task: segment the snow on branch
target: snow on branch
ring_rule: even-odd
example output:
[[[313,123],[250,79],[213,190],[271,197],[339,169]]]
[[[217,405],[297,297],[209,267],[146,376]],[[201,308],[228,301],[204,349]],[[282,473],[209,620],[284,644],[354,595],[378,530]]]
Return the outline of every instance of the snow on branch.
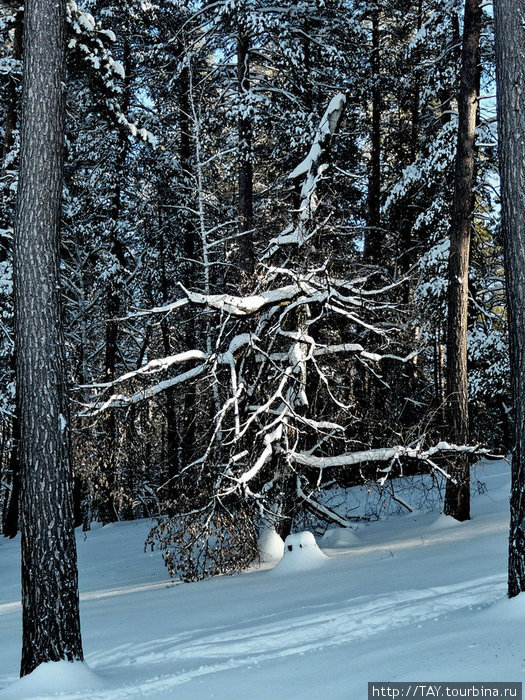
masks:
[[[154,307],[149,309],[136,311],[122,318],[116,319],[117,320],[124,321],[151,315],[163,314],[167,315],[189,303],[189,298],[183,298],[164,306]]]
[[[342,92],[332,98],[322,118],[309,153],[305,159],[289,174],[288,179],[294,179],[304,175],[310,175],[317,167],[326,145],[326,139],[331,137],[335,132],[343,113],[346,103],[346,97]]]
[[[291,301],[293,299],[304,290],[304,285],[294,284],[248,296],[235,296],[227,294],[207,295],[189,291],[182,287],[190,302],[200,305],[204,305],[210,308],[226,312],[236,316],[247,316],[255,313],[269,306]]]
[[[122,82],[126,77],[124,67],[121,62],[114,59],[109,45],[117,40],[114,32],[103,28],[100,22],[96,21],[91,14],[79,8],[74,0],[68,0],[66,7],[66,13],[68,25],[70,29],[70,37],[67,45],[69,50],[75,52],[83,63],[87,65],[93,76],[99,83],[105,104],[117,124],[134,137],[148,143],[152,146],[156,147],[156,139],[153,134],[128,118],[122,108]]]
[[[169,368],[173,365],[193,360],[206,359],[206,354],[199,350],[191,350],[162,358],[153,360],[136,370],[125,373],[112,382],[80,386],[80,388],[107,388],[123,382],[130,379],[136,378],[140,376],[148,376],[165,370]]]
[[[330,356],[341,354],[357,354],[366,359],[377,362],[388,359],[395,360],[405,364],[411,361],[420,353],[416,349],[404,357],[391,354],[382,354],[366,351],[362,344],[354,343],[342,343],[333,345],[319,345],[315,344],[311,352],[311,356],[315,357]],[[270,353],[269,358],[274,361],[281,361],[287,358],[288,353],[276,353]]]
[[[98,400],[92,404],[86,406],[80,417],[93,417],[102,413],[111,408],[124,408],[153,397],[178,385],[195,379],[204,373],[206,367],[205,363],[201,365],[156,384],[156,385],[138,391],[130,395],[118,394],[113,394],[106,400],[102,402]]]
[[[297,222],[287,227],[276,237],[271,240],[263,259],[269,258],[283,245],[295,244],[300,247],[306,243],[316,231],[315,226],[310,232],[308,225],[312,220],[319,204],[317,193],[317,187],[319,181],[328,167],[327,154],[331,139],[336,131],[344,113],[347,99],[345,93],[339,93],[332,98],[321,120],[309,152],[305,159],[289,174],[288,179],[293,180],[304,177],[300,195],[300,202]]]
[[[361,277],[350,280],[341,280],[328,275],[316,275],[317,271],[301,275],[293,274],[294,283],[263,291],[256,294],[245,296],[226,294],[204,294],[188,290],[179,282],[181,288],[186,296],[166,305],[137,311],[117,320],[129,320],[151,315],[168,314],[191,303],[230,314],[238,317],[249,316],[273,306],[285,305],[296,300],[300,303],[322,303],[331,298],[342,306],[333,309],[338,314],[343,306],[351,306],[355,308],[361,308],[375,297],[385,294],[399,287],[403,280],[395,282],[377,289],[363,289],[363,285],[368,281],[369,277]],[[290,270],[270,267],[265,278],[269,280],[276,274],[292,276]],[[386,308],[391,306],[375,302],[373,308]],[[351,294],[343,294],[340,290],[344,290]]]
[[[202,360],[201,364],[154,385],[137,391],[130,395],[114,394],[106,399],[97,398],[93,403],[86,405],[81,417],[93,417],[111,408],[124,408],[151,398],[177,385],[191,381],[204,374],[212,363],[220,365],[232,365],[234,355],[242,348],[253,343],[252,334],[243,333],[235,336],[230,342],[228,349],[223,353],[217,354],[213,353],[209,354],[199,350],[192,350],[152,361],[138,369],[124,374],[119,377],[112,382],[81,386],[85,389],[109,389],[123,382],[147,376],[167,370],[174,365],[197,360]]]
[[[328,457],[321,457],[308,453],[291,452],[288,456],[291,462],[320,470],[357,465],[369,462],[379,462],[405,458],[429,462],[434,455],[457,454],[484,454],[488,451],[475,445],[457,445],[445,442],[440,442],[426,450],[400,445],[346,453]]]
[[[322,344],[303,328],[297,331],[283,330],[285,317],[291,317],[299,306],[321,305],[324,311],[348,317],[357,325],[371,331],[383,339],[388,332],[385,327],[366,322],[361,316],[363,311],[381,310],[384,306],[375,300],[363,298],[360,290],[365,279],[347,280],[330,279],[315,272],[296,275],[293,283],[245,296],[226,294],[204,294],[187,290],[181,285],[186,297],[165,306],[134,314],[131,318],[151,314],[167,314],[187,304],[201,306],[225,315],[221,322],[222,332],[229,326],[231,318],[248,317],[261,313],[262,343],[257,333],[238,333],[231,340],[228,348],[205,351],[195,348],[151,361],[139,368],[122,375],[111,382],[85,385],[80,388],[94,390],[100,394],[85,409],[83,416],[95,415],[110,408],[121,408],[151,398],[171,388],[213,373],[213,367],[223,365],[230,366],[231,382],[238,385],[235,355],[243,348],[251,346],[253,359],[260,367],[269,361],[275,365],[275,391],[269,393],[271,398],[257,406],[243,426],[238,425],[237,434],[242,436],[257,417],[268,411],[274,402],[287,401],[292,404],[308,405],[302,389],[296,390],[302,383],[298,376],[306,372],[307,363],[312,362],[318,374],[321,370],[315,362],[316,358],[348,354],[356,355],[364,361],[379,362],[390,359],[406,363],[418,354],[416,350],[404,357],[389,353],[370,352],[360,343]],[[148,387],[141,388],[126,396],[119,392],[108,398],[107,393],[114,387],[136,380],[145,380],[182,364],[197,361],[198,365]],[[265,349],[265,324],[278,311],[279,320],[274,330],[275,338],[286,340],[290,347],[288,351]],[[320,377],[328,385],[327,377]]]

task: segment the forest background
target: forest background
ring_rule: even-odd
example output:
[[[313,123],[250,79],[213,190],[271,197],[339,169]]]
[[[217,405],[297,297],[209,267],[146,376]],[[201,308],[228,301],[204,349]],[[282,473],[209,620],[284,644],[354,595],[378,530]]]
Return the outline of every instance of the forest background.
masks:
[[[237,570],[253,560],[261,526],[275,526],[283,536],[293,528],[352,524],[352,514],[338,511],[329,498],[334,492],[365,481],[409,507],[395,492],[390,477],[431,471],[438,491],[456,467],[459,454],[479,446],[504,454],[510,444],[507,333],[499,205],[491,7],[479,8],[475,161],[472,192],[466,194],[471,241],[468,250],[468,435],[451,420],[457,402],[450,376],[450,236],[457,199],[458,106],[461,90],[461,47],[465,32],[463,3],[453,1],[331,2],[123,2],[68,2],[68,88],[62,254],[64,321],[72,403],[76,525],[157,516],[150,543],[161,547],[170,570],[188,579]],[[13,348],[12,231],[17,179],[22,10],[17,2],[0,3],[1,174],[0,253],[2,310],[0,360],[0,436],[2,533],[12,537],[18,528],[18,430]]]

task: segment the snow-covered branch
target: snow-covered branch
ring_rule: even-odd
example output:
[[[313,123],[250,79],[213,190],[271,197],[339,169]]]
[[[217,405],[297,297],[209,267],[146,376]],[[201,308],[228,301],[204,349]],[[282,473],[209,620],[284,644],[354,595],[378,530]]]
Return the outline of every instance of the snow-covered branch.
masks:
[[[147,312],[137,312],[133,317],[149,314],[168,314],[188,304],[205,307],[224,316],[221,325],[225,330],[231,322],[227,318],[246,318],[261,314],[261,334],[266,335],[269,329],[265,325],[276,311],[280,316],[274,331],[275,338],[285,339],[290,348],[286,351],[265,351],[265,342],[258,342],[258,333],[239,333],[231,339],[227,349],[213,351],[208,342],[206,351],[195,348],[150,361],[135,371],[127,372],[111,382],[81,386],[103,394],[87,407],[82,415],[94,415],[110,408],[121,408],[151,398],[173,387],[211,373],[213,366],[229,365],[231,378],[236,383],[235,356],[242,348],[251,347],[255,363],[264,365],[268,360],[275,365],[276,379],[275,391],[270,392],[270,398],[254,409],[244,426],[239,426],[238,433],[242,436],[257,417],[266,411],[277,401],[306,405],[307,400],[295,384],[289,385],[288,394],[283,393],[287,383],[296,381],[299,373],[305,376],[308,363],[313,362],[317,372],[324,376],[315,362],[316,358],[340,355],[355,355],[366,361],[377,362],[390,359],[405,363],[418,354],[416,350],[406,356],[367,350],[361,343],[341,343],[327,344],[319,343],[307,329],[310,323],[306,318],[304,327],[295,331],[283,329],[288,319],[300,309],[316,305],[326,312],[342,315],[381,338],[385,337],[389,329],[364,320],[364,311],[382,310],[383,304],[375,299],[363,298],[361,288],[367,278],[340,280],[312,273],[296,276],[293,283],[261,291],[251,295],[205,294],[184,289],[185,298]],[[126,396],[120,392],[109,398],[105,395],[112,387],[136,380],[144,380],[188,362],[200,362],[197,366],[179,373],[156,384],[136,391]]]
[[[303,183],[300,194],[300,201],[297,221],[286,228],[276,237],[271,240],[263,259],[271,257],[281,246],[293,244],[302,247],[316,231],[316,226],[308,230],[319,204],[317,189],[318,184],[328,167],[327,154],[331,139],[336,131],[344,113],[347,99],[345,93],[339,93],[332,98],[321,120],[309,152],[305,159],[289,174],[288,179],[293,180],[303,177]]]
[[[87,385],[82,385],[78,388],[102,389],[111,387],[128,380],[143,376],[148,376],[168,369],[175,364],[179,364],[193,360],[199,360],[206,359],[205,353],[199,350],[191,350],[185,352],[179,353],[175,355],[153,360],[136,370],[125,373],[112,382]]]
[[[94,416],[111,408],[123,408],[151,398],[180,384],[191,381],[204,374],[212,363],[220,365],[232,365],[233,356],[242,348],[252,343],[252,334],[243,333],[236,336],[231,340],[228,348],[224,353],[214,354],[208,354],[199,350],[188,351],[164,358],[152,361],[137,370],[123,374],[112,382],[82,386],[83,389],[108,389],[129,380],[141,378],[164,371],[175,365],[191,361],[202,360],[201,364],[154,385],[135,392],[130,395],[114,394],[108,398],[98,400],[87,406],[81,414],[81,417]]]
[[[315,291],[305,279],[300,282],[275,289],[271,289],[251,296],[235,296],[227,294],[207,295],[189,291],[183,288],[190,302],[199,305],[204,305],[210,308],[226,312],[236,316],[248,316],[264,309],[269,306],[283,304],[292,300],[302,293]]]
[[[68,49],[75,52],[91,72],[94,77],[99,81],[105,95],[105,105],[114,119],[116,124],[134,137],[148,143],[152,146],[156,147],[156,138],[151,132],[129,119],[122,107],[122,82],[126,77],[124,67],[121,62],[114,59],[110,46],[116,39],[114,31],[102,28],[101,22],[97,22],[91,14],[79,8],[74,0],[68,0],[66,7],[67,22],[70,28],[70,37],[68,43]]]
[[[445,442],[440,442],[426,450],[401,445],[344,453],[333,456],[320,457],[307,452],[301,453],[295,452],[289,453],[289,460],[295,463],[320,470],[358,465],[365,463],[390,461],[396,459],[414,459],[427,462],[435,455],[458,454],[484,454],[488,451],[474,445],[457,445]]]

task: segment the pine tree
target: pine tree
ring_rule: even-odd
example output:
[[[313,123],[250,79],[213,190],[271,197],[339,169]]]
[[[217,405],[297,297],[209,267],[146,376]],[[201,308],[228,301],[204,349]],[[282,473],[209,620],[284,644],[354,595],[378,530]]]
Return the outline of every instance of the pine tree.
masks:
[[[479,90],[479,50],[482,12],[480,0],[466,0],[465,7],[462,54],[461,77],[458,99],[458,130],[454,198],[450,239],[448,285],[447,379],[447,389],[453,442],[457,444],[467,444],[469,440],[467,358],[467,336],[469,281],[469,263],[472,220],[474,208],[475,143]],[[470,519],[470,466],[467,456],[458,459],[447,485],[444,512],[461,521]]]
[[[24,59],[20,167],[14,239],[15,331],[20,428],[23,640],[21,675],[30,674],[40,663],[65,659],[80,661],[83,657],[79,622],[76,548],[73,524],[69,426],[69,399],[67,390],[59,279],[59,228],[62,192],[64,123],[65,3],[54,0],[30,0],[25,4],[24,25]]]
[[[496,39],[496,61],[498,92],[498,115],[500,134],[501,187],[502,203],[502,224],[505,246],[507,291],[509,311],[511,367],[514,399],[514,430],[512,460],[511,513],[509,540],[508,593],[512,598],[525,590],[525,344],[525,227],[522,213],[525,199],[525,77],[523,58],[525,47],[523,28],[525,21],[525,2],[521,0],[499,0],[494,3]]]

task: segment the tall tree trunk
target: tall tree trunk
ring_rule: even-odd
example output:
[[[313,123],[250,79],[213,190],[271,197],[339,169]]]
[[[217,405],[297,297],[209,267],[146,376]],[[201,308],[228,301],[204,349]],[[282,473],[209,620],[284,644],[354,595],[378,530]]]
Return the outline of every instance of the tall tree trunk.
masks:
[[[509,316],[511,374],[514,399],[514,430],[512,468],[511,511],[509,542],[508,591],[510,598],[525,590],[525,221],[523,217],[523,210],[525,203],[525,66],[523,60],[525,49],[525,37],[523,31],[525,24],[525,0],[497,0],[494,5],[496,40],[496,73],[498,93],[498,110],[500,145],[500,164],[502,207],[502,224],[506,262],[506,275]]]
[[[448,409],[452,442],[465,445],[469,437],[467,370],[467,319],[469,264],[472,218],[474,206],[475,149],[476,118],[478,107],[479,46],[481,27],[481,0],[466,0],[462,49],[460,92],[458,98],[458,135],[452,220],[451,226],[448,277],[447,381]],[[470,465],[468,456],[459,457],[451,473],[451,478],[447,483],[444,512],[461,521],[470,519]]]
[[[245,116],[246,110],[238,120],[238,136],[239,158],[238,183],[238,218],[239,234],[238,265],[241,278],[253,274],[255,260],[253,242],[253,170],[251,148],[252,150],[252,128],[251,117]],[[237,74],[239,97],[244,101],[250,90],[250,39],[245,26],[244,17],[239,18],[237,40]]]
[[[76,548],[73,524],[72,481],[70,458],[69,411],[59,287],[59,236],[63,167],[65,42],[65,0],[26,0],[24,30],[24,71],[20,167],[14,241],[14,267],[15,331],[20,429],[23,641],[21,675],[30,674],[41,662],[82,659],[78,598]]]
[[[119,336],[119,324],[117,320],[122,307],[123,285],[121,272],[126,263],[124,249],[119,230],[119,223],[122,215],[123,203],[122,194],[125,162],[129,151],[129,142],[127,133],[122,129],[118,134],[117,153],[114,168],[109,210],[111,267],[115,267],[109,276],[106,293],[105,311],[106,317],[104,371],[104,382],[113,382],[116,376]],[[103,485],[99,490],[100,500],[99,512],[103,525],[119,519],[118,504],[115,498],[119,479],[120,457],[117,417],[115,411],[109,411],[103,423],[103,430],[105,441],[102,457],[101,472],[105,478]],[[122,50],[122,60],[125,76],[121,106],[124,113],[129,109],[130,94],[131,51],[129,40],[125,38]],[[124,31],[128,30],[126,21]]]
[[[406,200],[401,207],[399,230],[400,248],[398,258],[399,275],[404,276],[415,262],[416,254],[415,247],[417,243],[413,238],[413,228],[417,210],[414,206],[410,206],[411,202]],[[414,69],[412,80],[412,87],[410,135],[410,148],[409,153],[410,163],[414,163],[417,157],[420,128],[420,109],[422,78],[422,72],[419,66],[421,62],[421,47],[416,46],[413,53]],[[418,34],[421,29],[423,20],[423,13],[422,0],[418,0],[416,12],[416,25],[415,29]],[[403,290],[403,303],[409,304],[413,291],[410,285],[405,284]]]
[[[381,180],[381,88],[379,79],[380,73],[380,11],[378,6],[372,13],[372,43],[370,61],[371,78],[372,82],[371,143],[371,152],[369,170],[368,199],[368,216],[364,247],[365,261],[376,265],[381,259],[381,242],[380,227],[381,223],[380,210]]]
[[[418,152],[418,144],[420,128],[420,120],[422,73],[420,66],[421,60],[421,48],[417,46],[414,53],[415,65],[413,77],[411,116],[411,133],[410,156],[411,162],[415,162]],[[423,25],[423,0],[418,0],[416,14],[416,30],[418,35]]]
[[[180,108],[180,135],[179,152],[183,178],[185,182],[185,189],[189,196],[195,181],[192,175],[192,147],[190,117],[190,66],[185,66],[180,75],[179,84]],[[192,461],[195,447],[195,415],[197,399],[195,386],[188,386],[185,392],[183,414],[184,418],[181,451],[181,460],[183,467]],[[190,288],[194,288],[196,283],[196,276],[195,272],[197,252],[196,242],[197,234],[195,222],[192,216],[186,215],[184,219],[184,255],[186,259],[185,282]],[[184,314],[185,342],[186,348],[190,349],[198,346],[195,318],[194,312],[190,311]],[[249,224],[253,227],[253,214]]]
[[[177,84],[179,123],[179,142],[178,146],[180,169],[180,185],[182,189],[182,203],[187,207],[180,212],[179,227],[182,234],[182,246],[183,262],[179,263],[184,282],[188,288],[193,289],[197,282],[196,274],[197,244],[198,233],[193,216],[188,213],[194,205],[194,175],[192,129],[190,118],[192,107],[190,103],[191,87],[191,66],[185,65],[180,72]],[[177,477],[180,473],[182,466],[189,464],[192,460],[195,447],[195,422],[196,390],[194,386],[187,386],[183,396],[183,407],[180,411],[181,399],[180,389],[168,389],[166,393],[166,441],[165,445],[167,466],[167,497],[172,501],[178,497],[178,486]],[[173,272],[170,273],[168,262],[175,254],[177,241],[169,239],[163,232],[163,223],[161,220],[160,233],[161,285],[162,303],[167,304],[173,296],[174,286]],[[187,349],[196,347],[197,341],[195,318],[193,312],[182,310],[180,324],[183,330],[179,332]],[[173,353],[171,324],[167,318],[161,322],[163,348],[166,356]],[[178,42],[175,57],[180,63],[186,52],[183,42]]]

